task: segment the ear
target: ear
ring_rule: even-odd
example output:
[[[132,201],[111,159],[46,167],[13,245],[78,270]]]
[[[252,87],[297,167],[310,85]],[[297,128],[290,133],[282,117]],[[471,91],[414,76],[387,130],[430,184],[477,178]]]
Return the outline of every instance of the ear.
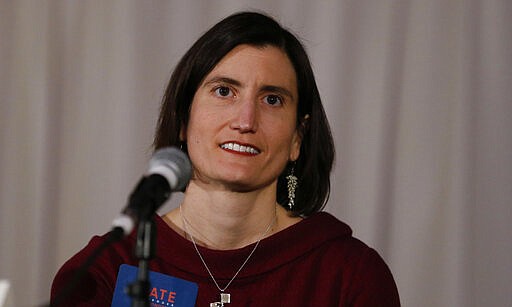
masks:
[[[185,125],[183,123],[180,129],[179,138],[179,140],[182,142],[186,142],[187,136],[186,130],[187,130]]]
[[[300,148],[302,140],[298,132],[299,131],[296,131],[293,138],[291,145],[290,155],[289,158],[290,161],[296,161],[298,158],[300,154]]]
[[[295,132],[292,140],[290,154],[290,158],[289,156],[290,161],[295,161],[299,158],[302,141],[307,129],[309,121],[309,114],[306,114],[301,120]]]

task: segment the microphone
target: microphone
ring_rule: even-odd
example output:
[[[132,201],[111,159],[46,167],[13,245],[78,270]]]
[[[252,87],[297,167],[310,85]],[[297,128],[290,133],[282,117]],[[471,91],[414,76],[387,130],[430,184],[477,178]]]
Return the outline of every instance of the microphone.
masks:
[[[114,229],[120,228],[125,236],[130,234],[138,220],[150,218],[169,197],[172,191],[184,191],[191,177],[192,169],[190,162],[186,154],[180,150],[174,147],[167,147],[158,150],[154,153],[149,162],[149,167],[147,173],[139,182],[131,194],[127,205],[119,217],[113,220],[112,225]]]

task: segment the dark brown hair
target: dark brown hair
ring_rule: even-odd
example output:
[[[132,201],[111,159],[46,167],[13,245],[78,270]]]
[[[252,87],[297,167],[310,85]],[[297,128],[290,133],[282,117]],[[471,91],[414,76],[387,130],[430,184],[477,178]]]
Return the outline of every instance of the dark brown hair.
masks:
[[[285,207],[288,202],[286,176],[292,165],[299,180],[299,185],[295,193],[295,205],[292,211],[296,215],[307,216],[322,209],[327,201],[330,191],[330,175],[335,154],[332,136],[307,53],[299,40],[291,33],[282,27],[273,19],[263,14],[255,12],[241,12],[225,18],[200,37],[186,53],[175,68],[164,95],[154,141],[155,149],[170,146],[180,146],[180,129],[188,124],[190,107],[196,90],[206,76],[226,54],[238,45],[245,44],[256,46],[274,46],[284,51],[292,62],[297,76],[298,100],[297,128],[303,137],[299,157],[296,162],[290,162],[278,179],[276,200]]]

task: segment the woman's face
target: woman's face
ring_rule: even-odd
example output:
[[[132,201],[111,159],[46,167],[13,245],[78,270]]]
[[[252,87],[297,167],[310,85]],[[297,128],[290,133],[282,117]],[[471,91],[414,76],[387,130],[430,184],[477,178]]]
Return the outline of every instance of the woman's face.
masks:
[[[289,160],[297,160],[301,142],[296,126],[296,118],[298,99],[297,83],[295,71],[285,52],[273,46],[257,47],[246,45],[239,45],[226,55],[204,79],[197,89],[191,106],[189,124],[181,134],[187,141],[188,150],[194,169],[193,179],[199,184],[209,184],[223,187],[229,190],[247,191],[264,187],[276,182],[277,178]]]

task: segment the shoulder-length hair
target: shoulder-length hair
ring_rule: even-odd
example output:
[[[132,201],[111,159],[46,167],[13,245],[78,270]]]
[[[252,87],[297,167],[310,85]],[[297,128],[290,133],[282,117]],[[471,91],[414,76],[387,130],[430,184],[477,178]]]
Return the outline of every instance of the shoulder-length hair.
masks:
[[[290,162],[278,179],[276,200],[287,209],[288,197],[286,177],[292,166],[299,181],[295,194],[295,205],[291,211],[298,216],[308,216],[324,207],[330,192],[330,175],[335,154],[332,136],[308,56],[301,42],[290,32],[282,27],[273,19],[263,14],[255,12],[242,12],[227,17],[215,25],[198,39],[182,58],[174,70],[164,95],[154,141],[155,149],[163,147],[180,145],[180,130],[188,124],[191,105],[195,93],[203,80],[222,58],[238,45],[245,44],[259,47],[264,46],[274,46],[284,51],[292,62],[297,76],[298,100],[297,128],[302,137],[302,141],[299,158],[294,162]]]

